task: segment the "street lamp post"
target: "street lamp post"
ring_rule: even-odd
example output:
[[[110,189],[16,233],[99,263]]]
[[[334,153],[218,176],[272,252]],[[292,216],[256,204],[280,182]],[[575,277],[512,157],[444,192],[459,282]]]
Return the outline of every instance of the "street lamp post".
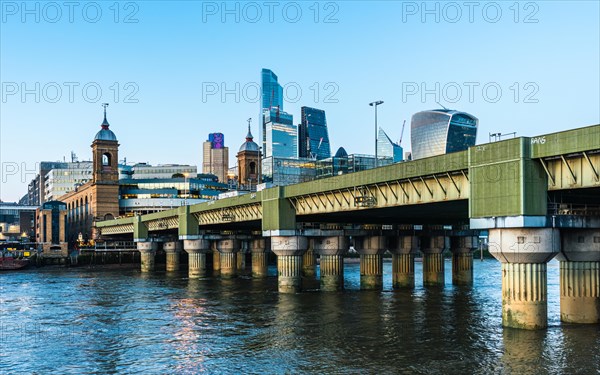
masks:
[[[378,166],[378,153],[377,148],[378,142],[377,137],[378,139],[377,118],[377,106],[378,106],[384,103],[383,101],[379,100],[380,101],[376,101],[369,103],[369,105],[374,107],[375,111],[375,168],[379,167]]]

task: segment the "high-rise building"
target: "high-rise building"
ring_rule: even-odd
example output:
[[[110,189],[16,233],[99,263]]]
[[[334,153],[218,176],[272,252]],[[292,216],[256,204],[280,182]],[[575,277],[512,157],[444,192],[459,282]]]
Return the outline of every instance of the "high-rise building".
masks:
[[[267,144],[267,132],[266,125],[269,121],[287,125],[293,125],[293,116],[283,111],[283,87],[279,84],[277,75],[269,69],[265,69],[263,68],[261,72],[261,93],[260,124],[262,131],[262,143],[263,157],[266,157],[264,150],[266,150]]]
[[[273,156],[276,157],[291,158],[298,157],[298,136],[297,132],[298,130],[297,126],[285,124],[277,121],[275,119],[271,119],[265,123],[266,143],[265,153],[264,158]]]
[[[75,190],[79,186],[84,184],[91,180],[92,176],[92,161],[84,161],[82,162],[77,162],[65,163],[58,168],[51,169],[45,176],[45,191],[44,202],[56,200],[61,196]]]
[[[276,74],[269,69],[265,69],[263,68],[261,72],[261,83],[262,95],[261,108],[262,110],[276,107],[283,111],[283,90],[282,86],[278,82],[278,78]]]
[[[207,174],[213,174],[217,176],[219,182],[227,183],[227,177],[229,166],[229,152],[228,147],[225,147],[224,136],[222,133],[210,133],[207,141],[203,143],[203,156],[202,173]]]
[[[298,127],[298,147],[299,157],[308,158],[319,160],[331,157],[331,153],[326,120],[325,111],[319,109],[303,106],[301,109],[301,123]]]
[[[477,118],[467,113],[454,110],[442,109],[424,111],[414,114],[411,121],[411,142],[412,160],[465,150],[475,145],[478,122]]]
[[[379,127],[378,131],[377,148],[378,158],[391,158],[394,163],[399,162],[403,160],[403,148],[398,144],[392,141],[389,137],[381,127]]]

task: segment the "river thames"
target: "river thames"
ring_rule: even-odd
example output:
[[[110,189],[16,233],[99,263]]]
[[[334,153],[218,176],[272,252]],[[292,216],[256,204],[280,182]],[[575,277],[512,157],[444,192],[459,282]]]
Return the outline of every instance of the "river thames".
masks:
[[[141,274],[137,268],[42,268],[0,275],[0,374],[39,374],[60,373],[83,374],[175,373],[320,374],[451,374],[600,374],[600,327],[596,325],[565,325],[559,319],[558,261],[548,265],[548,330],[526,331],[501,328],[501,264],[494,260],[474,260],[474,288],[451,286],[451,263],[446,261],[446,286],[442,288],[422,288],[420,261],[415,264],[416,288],[407,292],[391,288],[391,262],[384,263],[384,288],[382,292],[360,291],[359,264],[345,264],[345,292],[327,293],[312,289],[298,294],[286,295],[277,293],[276,267],[270,266],[268,280],[256,280],[244,276],[231,280],[216,278],[188,280],[186,270],[173,275],[158,271],[150,275]]]

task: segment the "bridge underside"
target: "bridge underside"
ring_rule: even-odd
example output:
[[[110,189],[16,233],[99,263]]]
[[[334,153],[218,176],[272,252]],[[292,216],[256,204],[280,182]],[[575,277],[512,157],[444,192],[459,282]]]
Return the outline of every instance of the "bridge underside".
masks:
[[[339,212],[326,214],[306,215],[297,216],[297,222],[332,223],[383,224],[446,224],[448,225],[468,223],[469,218],[468,213],[468,199],[463,200],[458,200],[416,205],[405,205],[396,207],[365,209],[355,211]]]

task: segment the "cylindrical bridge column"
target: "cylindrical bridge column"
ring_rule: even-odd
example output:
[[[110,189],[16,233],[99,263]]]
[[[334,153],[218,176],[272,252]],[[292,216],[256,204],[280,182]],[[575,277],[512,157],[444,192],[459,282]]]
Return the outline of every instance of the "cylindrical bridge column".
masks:
[[[423,286],[443,286],[445,282],[445,267],[443,253],[447,246],[447,237],[439,235],[430,235],[421,237],[421,251],[423,254]]]
[[[393,288],[414,288],[415,283],[414,270],[414,261],[415,255],[419,250],[419,238],[416,236],[406,235],[408,236],[398,236],[395,245],[390,247],[392,253],[392,282]]]
[[[203,239],[199,239],[195,240],[184,240],[184,249],[188,254],[188,277],[192,279],[204,277],[206,276],[206,253],[211,250],[211,244],[209,240]]]
[[[231,239],[226,239],[217,241],[217,248],[220,255],[220,260],[221,276],[224,278],[233,278],[237,276],[237,270],[238,266],[237,261],[237,253],[240,248],[240,244],[239,240]]]
[[[264,238],[259,238],[257,239],[253,239],[250,243],[250,248],[252,255],[252,274],[253,278],[266,278],[268,269],[268,247],[269,249],[268,239]]]
[[[280,293],[295,293],[301,291],[301,280],[302,258],[303,253],[308,249],[308,238],[301,236],[290,236],[288,237],[278,236],[271,238],[271,244],[272,250],[277,256],[278,278],[278,288]]]
[[[322,291],[336,291],[344,288],[344,276],[343,271],[344,269],[343,256],[348,249],[348,238],[341,236],[336,236],[332,237],[325,237],[313,239],[314,251],[320,255],[320,283]]]
[[[452,283],[455,285],[472,285],[473,281],[473,251],[477,248],[478,240],[477,236],[457,236],[455,237],[451,237],[451,245],[450,249],[452,253]]]
[[[166,254],[166,272],[174,272],[179,271],[180,263],[180,255],[182,246],[180,241],[172,241],[170,242],[166,242],[163,244],[163,248]]]
[[[502,320],[505,327],[528,329],[541,329],[547,327],[547,262],[557,254],[560,246],[559,230],[547,228],[512,228],[510,229],[490,229],[489,234],[489,249],[491,254],[502,263]]]
[[[247,241],[240,241],[240,249],[238,253],[237,254],[237,274],[242,276],[245,272],[246,266],[246,256],[247,248],[248,244]]]
[[[371,236],[367,237],[364,237],[360,246],[357,250],[360,255],[360,287],[364,290],[380,290],[383,286],[383,260],[382,255],[385,250],[386,240],[384,236]]]
[[[561,231],[562,249],[557,257],[560,262],[560,301],[561,321],[571,323],[600,323],[600,230],[570,230],[566,229]]]
[[[142,273],[154,272],[155,268],[155,256],[158,244],[156,242],[152,242],[146,241],[148,242],[137,242],[137,247],[140,253],[141,267],[140,269]]]
[[[309,247],[307,251],[303,255],[302,276],[309,278],[314,278],[316,275],[316,255],[314,249],[314,238],[309,241]]]
[[[217,242],[219,241],[213,241],[212,246],[212,254],[213,258],[212,263],[213,268],[212,269],[213,276],[219,276],[221,272],[221,266],[220,253],[217,249]]]

